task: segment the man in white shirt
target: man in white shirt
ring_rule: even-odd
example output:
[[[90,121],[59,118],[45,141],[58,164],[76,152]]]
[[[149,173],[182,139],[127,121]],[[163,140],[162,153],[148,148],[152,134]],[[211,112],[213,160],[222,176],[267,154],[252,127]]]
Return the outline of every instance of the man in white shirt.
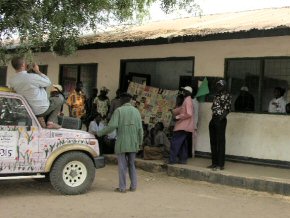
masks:
[[[50,86],[51,82],[49,78],[44,74],[39,71],[39,67],[35,64],[33,68],[34,73],[28,73],[26,69],[26,63],[24,58],[20,57],[15,57],[10,61],[17,75],[10,80],[10,87],[14,89],[16,93],[20,94],[25,97],[25,98],[31,107],[33,111],[37,117],[47,117],[47,126],[45,123],[41,123],[42,127],[53,128],[58,128],[60,127],[56,124],[51,121],[55,119],[56,113],[53,111],[60,106],[55,102],[49,100],[45,88]]]
[[[100,131],[105,128],[105,124],[102,122],[102,118],[101,114],[97,113],[96,112],[95,118],[94,120],[90,122],[89,128],[88,132],[94,135],[96,135],[98,131]]]
[[[105,125],[102,120],[102,115],[100,113],[96,113],[94,120],[90,122],[89,127],[89,128],[88,132],[94,135],[95,135],[98,140],[99,143],[100,155],[103,155],[104,153],[104,144],[105,137],[103,136],[99,137],[97,136],[97,132],[103,130],[105,127]]]

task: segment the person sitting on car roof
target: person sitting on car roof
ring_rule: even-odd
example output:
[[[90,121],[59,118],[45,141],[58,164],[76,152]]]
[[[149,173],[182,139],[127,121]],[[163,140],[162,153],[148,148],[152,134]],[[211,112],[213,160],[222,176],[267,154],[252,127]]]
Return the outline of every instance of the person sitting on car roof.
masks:
[[[11,61],[12,67],[14,68],[17,75],[10,80],[10,87],[14,89],[16,93],[20,94],[25,97],[25,98],[35,114],[38,118],[42,127],[47,128],[59,128],[61,127],[52,121],[55,120],[56,113],[52,113],[59,107],[58,103],[52,100],[49,100],[45,89],[51,85],[51,81],[45,74],[41,73],[37,64],[33,64],[33,69],[34,73],[28,73],[26,67],[26,60],[22,57],[14,57]],[[43,121],[47,116],[47,122]]]

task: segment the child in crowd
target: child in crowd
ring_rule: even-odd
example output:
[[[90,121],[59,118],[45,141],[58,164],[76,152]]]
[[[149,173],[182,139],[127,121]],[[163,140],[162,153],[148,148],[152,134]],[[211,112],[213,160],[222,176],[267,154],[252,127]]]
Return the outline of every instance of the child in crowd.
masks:
[[[170,148],[170,142],[164,131],[164,124],[162,122],[158,122],[155,126],[155,130],[154,143],[155,146],[162,147],[163,149],[163,157],[167,158],[169,156]]]
[[[104,137],[97,137],[97,132],[101,130],[105,127],[105,125],[102,121],[102,117],[100,113],[96,113],[94,120],[90,122],[89,129],[89,131],[88,132],[96,136],[97,140],[98,139],[100,151],[100,154],[103,154],[103,147],[104,141]]]
[[[137,153],[137,157],[142,158],[143,158],[144,154],[144,147],[146,146],[150,146],[151,144],[151,139],[148,127],[148,124],[146,124],[143,122],[142,121],[143,133],[143,143],[140,148],[139,152]]]
[[[164,126],[162,122],[158,122],[150,131],[151,137],[151,145],[145,146],[144,147],[144,159],[151,160],[160,160],[169,156],[170,147],[170,143],[166,135],[163,130],[164,130]]]

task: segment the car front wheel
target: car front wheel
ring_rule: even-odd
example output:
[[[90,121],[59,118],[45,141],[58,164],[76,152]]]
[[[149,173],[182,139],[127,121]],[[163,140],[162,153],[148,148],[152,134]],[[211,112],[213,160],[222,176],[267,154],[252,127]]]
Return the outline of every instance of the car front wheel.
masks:
[[[87,155],[81,152],[75,151],[73,152],[69,152],[62,155],[55,161],[51,170],[50,174],[50,178],[52,186],[58,191],[63,194],[70,195],[75,195],[85,193],[89,189],[91,185],[94,180],[95,174],[95,168],[92,159]]]

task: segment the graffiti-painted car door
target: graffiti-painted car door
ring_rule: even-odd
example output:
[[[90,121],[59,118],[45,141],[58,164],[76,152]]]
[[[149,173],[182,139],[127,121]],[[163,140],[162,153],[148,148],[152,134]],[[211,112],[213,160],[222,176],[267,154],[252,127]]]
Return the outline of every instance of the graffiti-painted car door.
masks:
[[[31,112],[27,111],[25,104],[22,100],[12,96],[1,96],[0,99],[0,174],[9,173],[21,173],[34,172],[36,167],[35,166],[36,161],[33,156],[33,154],[38,153],[38,128],[36,124],[35,120],[32,119]]]

